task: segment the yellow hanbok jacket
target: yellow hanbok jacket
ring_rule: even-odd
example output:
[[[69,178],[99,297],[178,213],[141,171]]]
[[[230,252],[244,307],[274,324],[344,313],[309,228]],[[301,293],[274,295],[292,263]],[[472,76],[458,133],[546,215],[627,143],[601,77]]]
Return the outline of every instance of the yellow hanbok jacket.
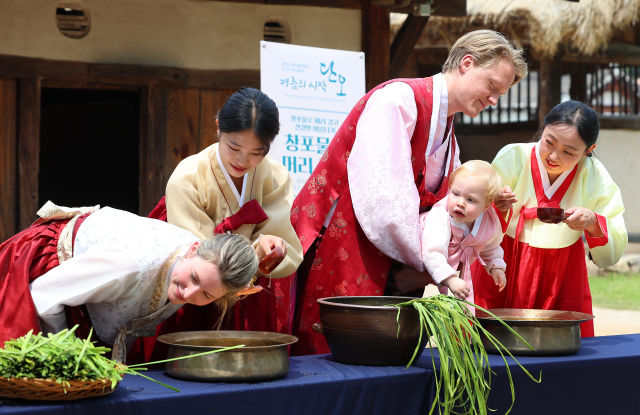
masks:
[[[593,157],[583,157],[578,164],[576,175],[560,203],[560,208],[584,207],[593,211],[597,216],[605,236],[598,238],[592,238],[585,231],[585,235],[593,261],[601,268],[616,264],[624,252],[628,243],[628,237],[623,217],[624,207],[619,187],[615,183],[601,162]],[[503,184],[511,187],[518,200],[513,207],[513,217],[510,222],[506,234],[514,239],[521,209],[524,206],[531,208],[538,206],[532,177],[531,160],[532,149],[537,143],[507,145],[499,152],[491,165],[502,178]],[[581,237],[582,233],[571,229],[565,224],[548,224],[535,219],[526,221],[518,239],[536,248],[556,249],[571,246]],[[540,174],[548,174],[543,169]]]
[[[214,144],[200,152],[181,161],[169,179],[166,190],[166,201],[168,222],[190,231],[200,238],[205,239],[213,235],[215,227],[226,218],[238,212],[240,208],[238,201],[225,177],[217,160],[218,144]],[[294,273],[302,261],[302,247],[290,222],[290,214],[293,197],[293,188],[289,174],[285,167],[267,155],[264,160],[255,168],[246,173],[247,179],[243,204],[255,198],[269,218],[265,221],[257,225],[245,224],[233,232],[242,235],[255,242],[261,234],[279,236],[287,242],[287,257],[271,274],[272,278],[282,278]]]

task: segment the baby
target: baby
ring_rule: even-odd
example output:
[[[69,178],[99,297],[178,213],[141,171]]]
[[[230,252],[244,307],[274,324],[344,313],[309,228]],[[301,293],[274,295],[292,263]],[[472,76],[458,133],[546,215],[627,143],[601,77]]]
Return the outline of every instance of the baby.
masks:
[[[474,302],[470,265],[478,258],[498,287],[501,292],[506,284],[505,270],[506,264],[503,259],[503,250],[500,245],[503,235],[500,219],[494,209],[490,208],[495,198],[500,194],[502,182],[499,176],[486,161],[473,160],[463,164],[450,175],[449,182],[449,194],[433,206],[431,210],[419,216],[422,230],[422,257],[427,270],[436,284],[440,286],[441,292],[446,293],[447,287],[455,297]],[[460,277],[457,276],[456,270],[460,270]]]

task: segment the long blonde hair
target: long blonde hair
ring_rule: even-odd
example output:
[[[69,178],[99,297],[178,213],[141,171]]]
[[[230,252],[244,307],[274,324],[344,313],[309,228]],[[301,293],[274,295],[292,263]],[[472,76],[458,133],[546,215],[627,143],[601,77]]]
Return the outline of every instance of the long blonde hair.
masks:
[[[218,329],[227,311],[238,299],[237,292],[248,285],[257,271],[258,265],[258,257],[249,240],[241,235],[226,233],[212,236],[201,243],[196,252],[197,256],[216,265],[220,279],[227,291],[226,295],[214,301],[221,311],[221,316],[217,324]]]

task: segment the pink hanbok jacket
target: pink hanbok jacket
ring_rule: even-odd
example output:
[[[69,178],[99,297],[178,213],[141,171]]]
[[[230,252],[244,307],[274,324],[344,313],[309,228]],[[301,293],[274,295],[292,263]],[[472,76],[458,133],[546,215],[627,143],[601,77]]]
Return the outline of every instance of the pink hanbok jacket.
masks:
[[[488,273],[495,267],[506,271],[506,264],[503,258],[504,253],[501,244],[503,236],[500,220],[493,208],[489,208],[477,218],[472,229],[468,228],[466,224],[457,221],[449,215],[446,208],[448,199],[448,195],[434,205],[431,210],[420,215],[420,225],[422,230],[421,249],[422,257],[425,267],[436,284],[440,285],[445,279],[457,275],[456,271],[460,268],[460,276],[471,288],[470,294],[466,301],[474,302],[473,289],[471,278],[470,266],[476,259],[480,260]],[[441,294],[447,292],[447,287],[440,287]]]

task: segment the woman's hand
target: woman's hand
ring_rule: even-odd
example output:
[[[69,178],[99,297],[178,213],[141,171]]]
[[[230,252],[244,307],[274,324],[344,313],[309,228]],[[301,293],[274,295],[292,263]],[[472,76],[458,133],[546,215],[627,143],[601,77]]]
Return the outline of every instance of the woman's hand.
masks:
[[[562,221],[567,224],[572,230],[582,232],[586,230],[590,237],[600,237],[604,235],[597,220],[595,213],[588,209],[583,207],[574,207],[565,210],[565,219]]]
[[[261,235],[258,243],[255,248],[257,255],[259,260],[261,260],[278,245],[286,257],[287,252],[287,245],[285,241],[281,238],[276,236],[270,235]]]
[[[494,201],[495,206],[502,212],[507,212],[512,208],[513,204],[517,202],[517,199],[515,194],[509,186],[504,186],[497,198]]]

